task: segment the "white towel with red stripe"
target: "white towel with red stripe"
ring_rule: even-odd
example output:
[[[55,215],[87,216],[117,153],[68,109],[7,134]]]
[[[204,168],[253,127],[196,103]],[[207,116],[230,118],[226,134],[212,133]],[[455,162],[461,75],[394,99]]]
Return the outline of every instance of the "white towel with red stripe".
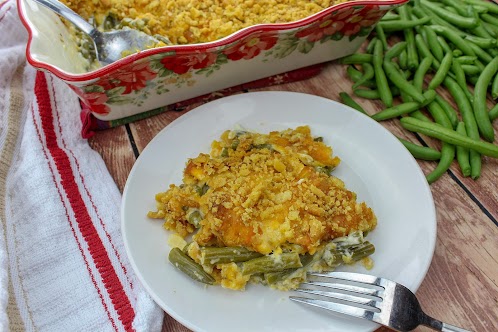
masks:
[[[149,297],[133,272],[126,256],[121,235],[119,211],[121,196],[102,159],[80,135],[79,103],[75,95],[65,84],[49,74],[38,72],[26,63],[25,54],[27,35],[18,18],[15,0],[0,1],[0,266],[0,331],[161,331],[163,312]]]

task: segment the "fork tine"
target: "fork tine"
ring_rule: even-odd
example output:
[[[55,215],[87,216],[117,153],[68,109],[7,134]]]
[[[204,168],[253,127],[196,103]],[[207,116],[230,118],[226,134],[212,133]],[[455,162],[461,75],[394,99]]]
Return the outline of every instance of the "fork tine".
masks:
[[[375,296],[373,297],[381,298],[379,289],[367,288],[340,283],[326,282],[311,281],[309,282],[305,282],[301,285],[308,285],[316,287],[321,287],[331,289],[340,290],[362,295]]]
[[[330,298],[350,302],[356,304],[373,307],[372,309],[376,309],[379,311],[376,305],[377,301],[361,297],[346,294],[337,292],[325,291],[318,290],[304,289],[299,288],[294,291],[303,293],[308,294]]]
[[[378,286],[383,288],[383,279],[375,276],[364,274],[359,273],[341,272],[334,272],[320,273],[314,272],[308,274],[311,276],[322,277],[327,278],[331,278],[348,281],[352,281],[365,284]]]
[[[289,298],[293,301],[313,306],[351,316],[359,318],[363,318],[371,320],[374,314],[374,312],[360,308],[333,302],[307,298],[290,296]]]

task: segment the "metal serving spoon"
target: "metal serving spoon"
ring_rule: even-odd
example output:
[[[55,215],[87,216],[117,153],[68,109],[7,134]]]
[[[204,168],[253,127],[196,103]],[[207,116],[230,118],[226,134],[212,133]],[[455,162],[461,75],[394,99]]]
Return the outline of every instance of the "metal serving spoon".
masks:
[[[104,65],[112,63],[122,58],[125,51],[129,51],[133,52],[146,49],[157,43],[157,39],[138,30],[130,29],[117,30],[108,32],[102,32],[89,23],[84,19],[62,3],[56,0],[33,0],[36,2],[45,6],[66,19],[72,23],[90,37],[94,44],[97,55],[97,59]]]

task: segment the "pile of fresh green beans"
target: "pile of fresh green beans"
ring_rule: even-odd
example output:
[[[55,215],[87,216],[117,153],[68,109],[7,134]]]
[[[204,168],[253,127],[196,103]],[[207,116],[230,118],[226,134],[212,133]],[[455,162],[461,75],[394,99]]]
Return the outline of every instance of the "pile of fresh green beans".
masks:
[[[498,158],[498,146],[494,144],[495,135],[492,123],[498,116],[498,104],[488,108],[488,101],[498,98],[498,4],[484,0],[412,0],[406,4],[396,8],[384,16],[371,35],[364,52],[351,55],[341,59],[341,63],[347,65],[347,74],[353,82],[353,94],[357,97],[378,100],[386,107],[370,117],[378,121],[397,118],[405,129],[437,139],[441,141],[441,150],[416,144],[400,138],[405,147],[418,159],[438,161],[436,168],[426,176],[431,184],[444,174],[456,158],[463,176],[477,179],[481,176],[482,155]],[[340,97],[343,103],[367,114],[363,108],[346,92],[341,92]],[[439,95],[446,89],[454,102],[448,101]]]

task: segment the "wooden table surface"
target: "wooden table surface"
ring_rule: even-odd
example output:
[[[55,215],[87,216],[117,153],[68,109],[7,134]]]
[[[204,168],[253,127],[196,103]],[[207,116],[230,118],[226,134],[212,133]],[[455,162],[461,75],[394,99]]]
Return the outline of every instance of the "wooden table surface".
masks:
[[[481,177],[476,181],[462,176],[456,161],[452,166],[431,188],[437,211],[437,239],[435,253],[428,272],[417,293],[422,306],[427,313],[443,321],[474,331],[498,331],[498,160],[484,157]],[[88,141],[93,149],[100,153],[117,185],[122,192],[129,173],[137,157],[149,142],[158,132],[197,104],[180,112],[171,111],[127,125],[98,132]],[[345,67],[331,61],[319,75],[300,81],[269,87],[263,90],[278,90],[302,92],[337,100],[341,91],[351,92],[351,82],[346,78]],[[389,120],[381,123],[394,134],[420,144],[415,136],[401,128],[397,120]],[[163,331],[179,332],[190,331],[165,313]],[[358,101],[370,114],[380,110],[382,105],[375,101],[360,100]],[[435,162],[418,161],[421,168],[426,175],[436,166]],[[422,136],[423,141],[430,146],[439,147],[438,143]],[[442,90],[441,95],[451,100]],[[384,327],[377,331],[390,331]],[[493,126],[498,130],[498,120]],[[416,331],[428,331],[425,327]]]

